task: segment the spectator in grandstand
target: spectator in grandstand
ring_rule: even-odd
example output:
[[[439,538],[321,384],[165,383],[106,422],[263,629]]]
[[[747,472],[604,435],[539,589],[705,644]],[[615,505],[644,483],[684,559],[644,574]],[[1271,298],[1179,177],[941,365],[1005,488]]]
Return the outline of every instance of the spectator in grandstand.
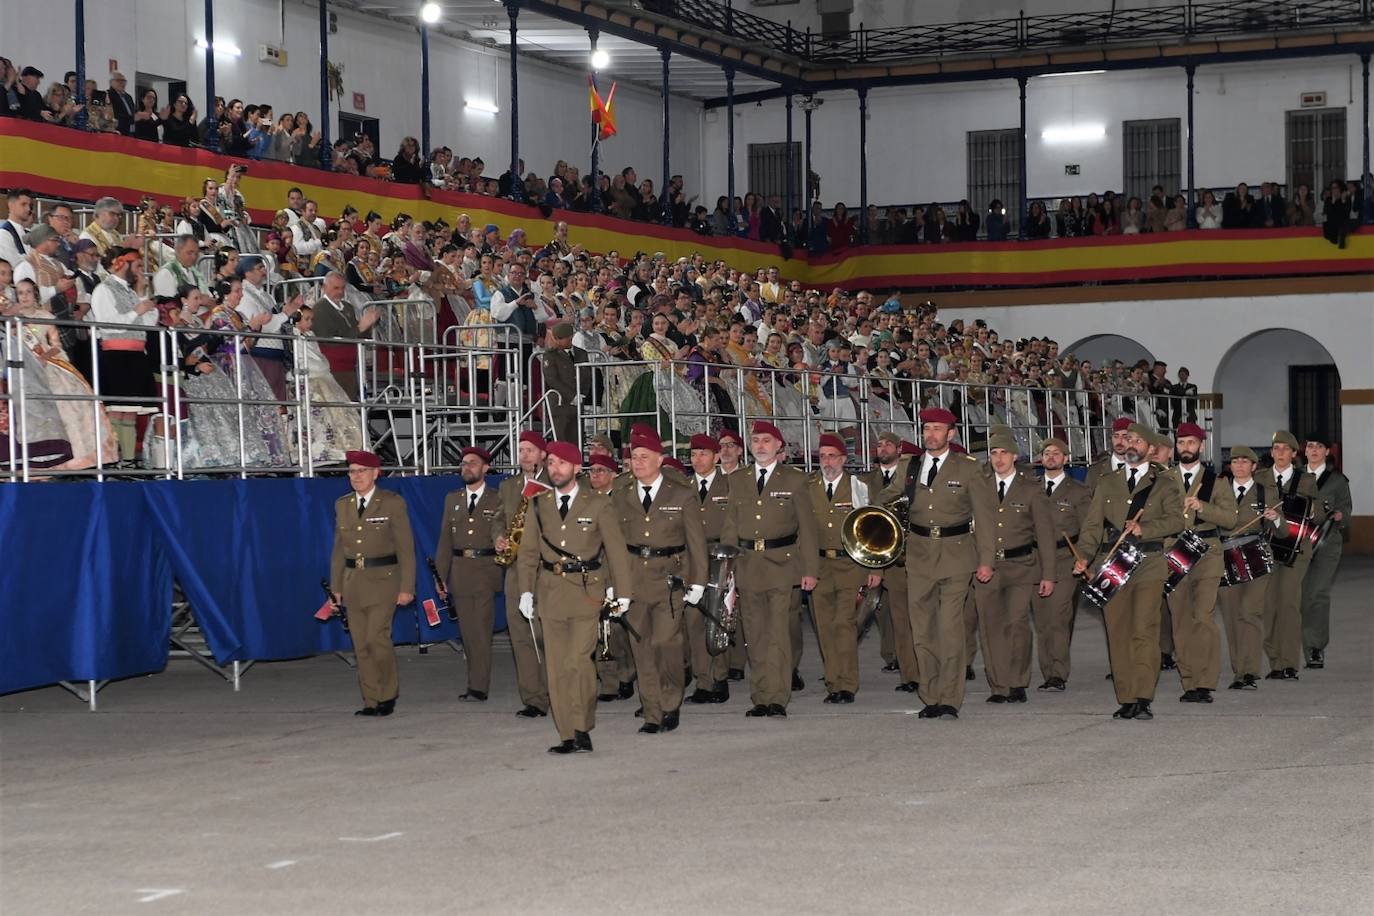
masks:
[[[1202,191],[1202,201],[1196,211],[1196,221],[1198,229],[1219,229],[1223,227],[1223,209],[1216,201],[1214,193],[1209,189]]]
[[[11,110],[17,117],[37,121],[51,120],[54,114],[48,107],[39,88],[40,83],[44,76],[43,72],[34,67],[27,66],[16,74],[12,65],[8,69],[6,90],[13,93],[15,102]]]
[[[1345,247],[1348,233],[1358,230],[1362,197],[1358,183],[1346,182],[1336,179],[1331,182],[1323,196],[1323,233],[1326,239],[1341,248]]]
[[[1284,218],[1289,226],[1315,226],[1315,203],[1309,187],[1306,183],[1300,183],[1292,199],[1287,206]]]
[[[331,366],[314,335],[314,309],[302,305],[294,332],[302,338],[300,349],[303,359],[296,362],[293,373],[308,380],[304,386],[310,417],[310,453],[313,464],[334,464],[342,462],[347,451],[361,448],[363,435],[358,411],[345,403],[356,399],[356,394],[349,395],[334,377]],[[301,435],[304,427],[297,423],[296,436]],[[334,308],[328,303],[321,303],[321,308]]]
[[[989,205],[988,214],[984,225],[987,241],[1005,241],[1008,234],[1008,228],[1005,209],[1000,199],[994,199]]]
[[[834,206],[831,216],[825,221],[825,229],[828,251],[837,253],[847,250],[857,241],[857,226],[855,220],[849,214],[847,208],[843,202],[837,202]]]
[[[34,195],[31,191],[21,188],[10,189],[6,198],[7,218],[0,222],[0,258],[12,265],[17,265],[27,252],[27,246],[24,240],[33,222]]]
[[[242,283],[240,299],[236,308],[249,329],[277,335],[284,334],[290,330],[289,321],[303,302],[302,293],[296,293],[279,311],[272,297],[265,289],[268,272],[267,262],[259,255],[254,254],[240,256],[236,272]],[[278,400],[286,401],[287,396],[285,356],[282,341],[275,337],[255,339],[249,347],[249,352]]]
[[[1051,233],[1051,223],[1046,211],[1044,203],[1037,200],[1030,203],[1025,235],[1027,239],[1037,240],[1049,238]]]
[[[225,117],[226,102],[223,96],[216,96],[214,102],[214,111],[199,123],[197,127],[199,142],[201,146],[208,146],[211,133],[215,133],[218,137],[221,125]]]
[[[1256,228],[1280,228],[1287,225],[1287,206],[1274,183],[1266,181],[1261,183],[1261,193],[1253,208],[1253,221],[1252,225]]]
[[[411,184],[418,184],[427,180],[427,172],[419,146],[418,140],[410,135],[402,140],[397,152],[391,163],[392,170],[391,177],[396,182]]]
[[[1164,230],[1170,232],[1187,230],[1188,216],[1187,200],[1185,194],[1179,193],[1173,197],[1168,210],[1164,216]]]
[[[128,136],[133,134],[134,115],[137,109],[132,97],[127,91],[127,79],[121,72],[115,71],[110,74],[108,87],[106,91],[109,102],[113,110],[119,133]]]
[[[198,138],[194,107],[186,93],[178,93],[173,99],[162,120],[162,140],[165,144],[182,147],[189,147],[197,144]]]
[[[88,320],[94,324],[99,347],[98,364],[101,394],[118,438],[119,457],[123,466],[135,465],[139,451],[135,420],[138,414],[155,414],[157,394],[146,351],[146,334],[139,326],[150,328],[156,325],[158,317],[155,303],[144,294],[143,275],[139,269],[143,257],[137,249],[113,245],[106,250],[103,259],[108,274],[92,294]]]
[[[1257,221],[1254,210],[1254,199],[1249,193],[1248,185],[1244,181],[1237,185],[1235,191],[1228,193],[1222,203],[1222,216],[1221,229],[1241,229],[1250,228],[1255,225]]]
[[[50,123],[68,127],[74,127],[79,113],[85,106],[77,103],[64,84],[54,83],[49,86],[44,117]]]
[[[153,291],[155,295],[167,297],[176,297],[180,287],[190,287],[199,289],[204,293],[209,294],[209,283],[196,268],[200,253],[199,243],[193,234],[179,235],[174,244],[174,256],[159,270],[153,275]]]
[[[163,119],[171,113],[166,107],[159,110],[157,92],[151,88],[147,88],[141,94],[138,107],[133,116],[133,137],[155,143],[161,141],[161,128]]]
[[[239,179],[247,170],[247,166],[235,163],[228,168],[225,178],[218,188],[215,204],[218,212],[229,227],[228,234],[237,250],[243,254],[257,253],[259,249],[256,232],[252,229],[244,197],[238,188]]]

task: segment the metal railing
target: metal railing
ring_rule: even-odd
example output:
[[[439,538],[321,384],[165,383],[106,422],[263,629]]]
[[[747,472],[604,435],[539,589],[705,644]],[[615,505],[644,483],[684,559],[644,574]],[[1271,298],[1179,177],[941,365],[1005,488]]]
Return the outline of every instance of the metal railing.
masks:
[[[754,420],[763,418],[780,426],[791,460],[809,469],[815,464],[816,443],[823,432],[838,432],[852,443],[851,460],[857,467],[871,467],[877,433],[890,429],[913,443],[920,444],[919,410],[934,406],[949,408],[959,419],[959,441],[973,453],[985,449],[990,425],[1009,426],[1024,456],[1036,461],[1045,440],[1053,436],[1069,444],[1071,464],[1085,465],[1110,449],[1112,422],[1124,416],[1155,429],[1170,429],[1186,419],[1212,429],[1212,408],[1195,397],[890,378],[810,370],[711,364],[735,409],[723,411],[721,401],[684,379],[688,368],[703,369],[699,361],[597,361],[577,366],[579,391],[593,385],[596,395],[579,403],[578,427],[583,436],[618,431],[622,442],[631,423],[646,423],[658,429],[672,455],[686,457],[691,434],[730,428],[745,434]],[[608,388],[623,390],[653,372],[653,406],[632,409],[607,397]],[[1213,460],[1210,435],[1205,444],[1204,460]],[[628,377],[611,383],[613,372],[626,372]]]

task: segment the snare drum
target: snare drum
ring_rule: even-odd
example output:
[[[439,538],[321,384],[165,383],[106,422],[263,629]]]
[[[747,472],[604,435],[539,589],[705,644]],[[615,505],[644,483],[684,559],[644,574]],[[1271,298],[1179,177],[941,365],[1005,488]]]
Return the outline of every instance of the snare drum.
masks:
[[[1103,563],[1094,579],[1083,586],[1083,595],[1102,611],[1110,599],[1124,587],[1145,558],[1135,542],[1128,541],[1122,543],[1112,555]]]
[[[1291,495],[1284,498],[1279,510],[1280,524],[1272,536],[1271,545],[1275,560],[1287,566],[1293,566],[1302,552],[1304,546],[1310,542],[1317,529],[1312,517],[1312,502],[1309,497],[1298,495]]]
[[[1273,556],[1267,544],[1260,535],[1252,534],[1223,541],[1222,546],[1225,575],[1222,581],[1223,586],[1236,586],[1261,578],[1273,570]]]
[[[1169,573],[1163,588],[1164,594],[1170,594],[1191,571],[1208,551],[1211,546],[1191,529],[1182,532],[1175,543],[1164,555],[1169,568]]]

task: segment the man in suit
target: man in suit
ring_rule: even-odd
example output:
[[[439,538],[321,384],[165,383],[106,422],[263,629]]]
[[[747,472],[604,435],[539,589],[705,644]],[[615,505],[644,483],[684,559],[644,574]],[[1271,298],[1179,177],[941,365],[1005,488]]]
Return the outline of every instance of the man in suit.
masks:
[[[521,471],[502,481],[498,490],[500,500],[498,513],[491,522],[493,545],[500,554],[511,546],[507,534],[521,509],[522,498],[527,488],[534,490],[539,485],[547,486],[548,478],[544,468],[547,445],[542,437],[530,430],[520,434],[517,446],[517,458]],[[547,672],[536,645],[540,624],[538,616],[527,622],[518,619],[507,611],[508,628],[515,664],[518,690],[523,707],[515,714],[526,719],[546,716],[549,708]],[[520,595],[513,563],[507,570],[502,590],[506,596]]]
[[[736,545],[742,552],[736,567],[741,619],[751,673],[751,709],[745,714],[752,717],[785,717],[793,682],[794,663],[791,628],[793,588],[809,591],[816,589],[819,563],[816,524],[810,503],[806,474],[779,461],[785,441],[777,426],[759,419],[751,428],[750,447],[756,464],[730,478],[730,496],[722,526],[721,543]]]
[[[1244,182],[1240,182],[1234,192],[1227,193],[1222,203],[1222,229],[1243,229],[1250,228],[1255,222],[1254,207],[1254,200],[1249,193],[1248,185]]]
[[[131,136],[133,132],[133,118],[137,109],[131,95],[127,91],[127,79],[121,72],[115,71],[110,74],[107,96],[114,113],[117,124],[118,132],[123,135]]]
[[[352,304],[345,300],[346,278],[337,271],[330,271],[321,283],[321,299],[314,308],[314,331],[322,353],[330,364],[331,374],[351,400],[356,400],[360,392],[358,373],[358,352],[356,343],[330,343],[332,338],[351,340],[370,336],[371,329],[381,317],[380,307],[369,305],[360,318]]]
[[[1307,472],[1314,477],[1323,507],[1335,525],[1314,553],[1307,573],[1303,581],[1301,608],[1303,645],[1306,656],[1306,669],[1320,669],[1324,667],[1324,652],[1329,640],[1330,593],[1342,555],[1344,539],[1348,536],[1353,505],[1348,478],[1330,464],[1332,441],[1326,434],[1312,434],[1307,437],[1305,452]]]
[[[439,526],[440,534],[435,558],[436,568],[447,571],[445,598],[456,615],[467,661],[467,688],[459,699],[485,702],[489,694],[495,595],[502,587],[502,570],[495,562],[496,550],[493,544],[493,521],[500,513],[501,500],[497,490],[485,485],[492,459],[489,453],[478,447],[470,446],[462,450],[460,475],[465,487],[449,494],[446,498]]]
[[[581,437],[577,428],[577,414],[579,399],[577,364],[585,361],[585,351],[579,358],[572,348],[573,326],[570,322],[560,322],[551,326],[548,333],[548,346],[541,358],[544,388],[557,393],[556,397],[550,399],[551,422],[555,437],[564,441],[580,442]],[[582,380],[585,388],[590,381],[589,375]]]
[[[1132,422],[1129,418],[1121,417],[1113,421],[1110,452],[1101,456],[1089,466],[1086,479],[1086,484],[1090,490],[1095,490],[1104,475],[1120,471],[1126,465],[1125,456],[1128,430]]]
[[[1213,470],[1202,465],[1199,457],[1206,432],[1197,424],[1185,423],[1177,428],[1176,447],[1179,463],[1176,471],[1183,495],[1185,528],[1204,540],[1209,548],[1167,597],[1172,621],[1177,666],[1184,690],[1181,702],[1210,704],[1219,678],[1221,633],[1216,621],[1216,607],[1220,583],[1224,572],[1219,528],[1231,529],[1235,524],[1237,509],[1233,491]]]
[[[841,537],[844,521],[851,511],[870,504],[867,484],[845,471],[847,448],[841,436],[827,433],[819,437],[820,473],[811,482],[810,501],[815,512],[820,563],[818,584],[812,594],[812,603],[827,689],[826,703],[853,703],[859,686],[857,597],[859,588],[881,588],[883,576],[858,564],[845,550]]]
[[[1301,603],[1303,582],[1312,561],[1311,547],[1300,539],[1289,556],[1285,557],[1284,541],[1291,543],[1282,506],[1266,509],[1265,517],[1272,526],[1271,543],[1275,551],[1275,566],[1266,596],[1264,616],[1264,650],[1272,669],[1265,679],[1280,680],[1298,680],[1297,666],[1301,657],[1302,639]],[[1325,516],[1315,478],[1294,465],[1300,443],[1288,430],[1278,430],[1273,437],[1271,447],[1272,467],[1257,472],[1256,479],[1272,495],[1269,506],[1291,497],[1307,497],[1312,503],[1310,515],[1313,524],[1320,525]]]
[[[548,751],[560,755],[593,750],[589,734],[595,723],[596,671],[591,657],[597,642],[597,628],[604,603],[611,602],[615,616],[626,614],[635,589],[626,546],[611,499],[582,486],[578,477],[582,456],[577,444],[556,440],[547,446],[547,472],[552,488],[530,499],[516,567],[518,611],[528,621],[533,620],[537,603],[549,662],[549,700],[560,741]]]
[[[880,639],[880,653],[885,662],[884,671],[900,671],[901,680],[895,689],[899,692],[916,692],[918,672],[907,607],[907,578],[904,550],[884,575],[882,584],[886,594],[877,617]],[[901,496],[911,460],[910,456],[903,453],[903,443],[899,435],[890,431],[879,432],[875,453],[877,460],[875,467],[863,479],[867,486],[871,504],[885,505]],[[899,518],[906,514],[898,511]]]
[[[630,642],[638,674],[644,721],[640,733],[670,732],[678,728],[684,689],[684,655],[682,614],[700,614],[673,599],[670,577],[680,578],[687,588],[681,602],[696,604],[703,600],[706,571],[706,538],[696,493],[687,485],[663,474],[663,444],[657,433],[631,437],[630,465],[635,485],[614,491],[612,501],[629,556],[630,574],[635,577],[636,600],[627,618],[642,638]]]
[[[1032,596],[1047,599],[1055,592],[1055,528],[1049,503],[1036,478],[1017,467],[1018,446],[1013,436],[1002,432],[989,437],[989,461],[991,474],[979,484],[996,493],[994,573],[990,581],[975,583],[974,590],[987,677],[991,691],[988,703],[1026,703],[1031,664],[1031,632],[1030,609]]]
[[[1234,681],[1227,688],[1257,690],[1263,663],[1264,612],[1268,590],[1273,577],[1261,570],[1258,575],[1246,581],[1234,582],[1219,590],[1219,601]],[[1233,446],[1229,451],[1231,478],[1227,484],[1237,504],[1236,523],[1226,532],[1229,539],[1237,533],[1262,538],[1261,522],[1255,522],[1255,518],[1262,518],[1267,504],[1265,500],[1274,497],[1253,476],[1259,460],[1253,450],[1245,446]]]
[[[1261,184],[1261,196],[1255,203],[1253,210],[1253,227],[1258,228],[1280,228],[1286,225],[1286,203],[1278,192],[1277,186],[1273,183],[1266,181]]]
[[[967,660],[964,608],[974,578],[985,584],[993,579],[995,558],[995,493],[983,484],[981,467],[973,457],[953,450],[957,418],[945,408],[928,408],[920,412],[924,453],[912,461],[904,485],[910,502],[906,557],[908,580],[908,608],[918,666],[918,693],[925,705],[919,713],[920,718],[956,720],[963,701]]]
[[[721,446],[717,440],[706,434],[694,434],[690,441],[690,458],[694,473],[690,485],[696,498],[696,510],[703,526],[707,551],[719,543],[729,497],[729,484],[726,475],[716,463]],[[701,613],[688,610],[683,619],[692,669],[697,686],[686,702],[697,704],[726,702],[729,698],[728,665],[729,650],[713,657],[707,649],[705,619]],[[735,636],[737,642],[743,644],[743,634]]]
[[[1103,613],[1108,639],[1109,658],[1118,706],[1113,719],[1152,720],[1151,708],[1160,670],[1159,659],[1160,597],[1169,568],[1164,556],[1165,539],[1175,536],[1184,528],[1183,500],[1180,488],[1163,466],[1147,461],[1149,428],[1133,423],[1127,431],[1126,467],[1121,473],[1104,476],[1094,495],[1077,544],[1081,558],[1075,561],[1074,575],[1082,575],[1103,550],[1102,561],[1107,561],[1119,535],[1133,537],[1144,558],[1127,583],[1108,601]]]
[[[391,638],[392,622],[397,607],[410,604],[414,599],[416,567],[413,537],[405,502],[401,495],[375,487],[381,470],[378,455],[363,451],[346,452],[351,493],[336,500],[335,536],[331,560],[331,595],[334,603],[345,607],[355,654],[358,677],[364,704],[354,715],[388,717],[394,710],[399,693],[395,653]]]
[[[1031,595],[1031,606],[1038,660],[1044,681],[1037,689],[1064,691],[1070,672],[1070,649],[1073,629],[1077,583],[1073,574],[1074,562],[1073,548],[1091,504],[1092,492],[1089,487],[1068,475],[1065,470],[1069,455],[1069,447],[1062,439],[1050,438],[1042,446],[1041,463],[1044,473],[1040,484],[1050,504],[1050,513],[1055,532],[1055,588],[1049,596]]]

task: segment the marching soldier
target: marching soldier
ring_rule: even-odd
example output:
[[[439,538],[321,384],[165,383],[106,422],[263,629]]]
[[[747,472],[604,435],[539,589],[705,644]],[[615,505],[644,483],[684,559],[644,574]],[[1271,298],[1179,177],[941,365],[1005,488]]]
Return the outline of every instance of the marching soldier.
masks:
[[[1219,678],[1221,633],[1216,621],[1216,608],[1220,583],[1224,570],[1218,528],[1234,528],[1237,511],[1233,490],[1213,470],[1202,465],[1199,459],[1206,431],[1194,423],[1185,422],[1177,430],[1178,469],[1184,498],[1185,526],[1209,545],[1208,550],[1168,596],[1173,626],[1177,665],[1184,689],[1180,702],[1211,703]]]
[[[352,492],[336,501],[335,537],[331,561],[331,591],[334,604],[345,606],[364,706],[354,714],[364,716],[389,716],[394,711],[398,695],[396,658],[391,636],[393,618],[397,607],[409,604],[414,600],[416,567],[413,538],[405,502],[401,495],[375,487],[380,473],[380,458],[369,451],[349,451],[345,455]]]
[[[996,495],[994,573],[989,582],[977,582],[974,587],[987,678],[991,691],[987,703],[1026,703],[1031,669],[1031,633],[1030,610],[1032,595],[1048,599],[1055,590],[1055,537],[1050,505],[1035,479],[1017,467],[1018,444],[1012,435],[1002,433],[989,437],[990,476],[981,484],[993,490]]]
[[[1121,470],[1126,465],[1125,454],[1128,437],[1127,432],[1132,422],[1129,418],[1121,417],[1113,421],[1111,440],[1111,450],[1099,458],[1090,465],[1087,474],[1086,483],[1090,490],[1095,490],[1103,477]]]
[[[719,435],[720,449],[720,473],[727,478],[744,467],[745,444],[739,433],[729,428],[723,428]],[[728,667],[728,681],[743,681],[747,658],[743,635],[740,633],[725,654]]]
[[[1219,590],[1219,600],[1234,681],[1227,688],[1256,690],[1263,667],[1264,610],[1272,576],[1262,571],[1247,581],[1234,582]],[[1253,476],[1259,460],[1253,450],[1245,446],[1234,446],[1229,453],[1231,477],[1229,485],[1237,505],[1236,523],[1227,531],[1228,538],[1243,527],[1245,534],[1263,537],[1262,522],[1253,522],[1256,517],[1263,517],[1268,499],[1273,497],[1273,491],[1267,491]]]
[[[498,552],[504,552],[511,546],[507,535],[516,519],[526,486],[533,482],[547,485],[548,479],[544,469],[546,442],[540,435],[529,430],[520,435],[517,446],[517,459],[521,471],[502,481],[497,492],[500,499],[499,514],[492,519],[493,543]],[[532,620],[533,627],[518,620],[507,607],[508,631],[515,663],[518,690],[523,706],[515,715],[526,718],[546,717],[549,707],[547,673],[536,645],[539,623],[538,617]],[[503,590],[506,596],[519,595],[513,564],[507,568]]]
[[[1308,571],[1303,581],[1301,608],[1303,645],[1306,656],[1306,669],[1324,669],[1324,652],[1329,640],[1330,593],[1341,558],[1344,540],[1348,534],[1353,505],[1348,478],[1328,463],[1332,444],[1331,438],[1323,435],[1308,435],[1305,447],[1307,472],[1313,476],[1325,510],[1334,522],[1333,528],[1313,553]]]
[[[482,448],[470,446],[462,450],[460,473],[465,487],[447,495],[439,527],[440,533],[436,554],[436,569],[447,571],[445,597],[456,614],[467,662],[467,690],[459,699],[483,702],[489,697],[495,594],[502,589],[501,569],[495,562],[492,522],[499,514],[501,500],[497,491],[486,486],[486,476],[490,469],[491,455]]]
[[[634,693],[635,669],[632,651],[624,627],[615,626],[609,629],[609,648],[613,658],[609,660],[597,659],[596,666],[600,686],[597,700],[605,702],[631,698]],[[593,437],[588,463],[587,478],[589,485],[598,493],[608,497],[611,493],[619,468],[611,454],[609,446],[596,442],[597,437]]]
[[[694,472],[690,485],[694,492],[708,550],[719,543],[729,496],[729,485],[726,475],[717,465],[717,457],[722,445],[709,435],[696,434],[690,440],[690,457]],[[684,617],[691,665],[696,681],[696,688],[686,701],[692,703],[723,703],[729,700],[728,663],[729,650],[712,657],[707,648],[704,615],[689,611]],[[743,644],[743,634],[737,634],[736,642]]]
[[[824,434],[819,437],[820,473],[811,484],[810,501],[815,512],[820,563],[818,581],[811,597],[827,689],[826,703],[853,703],[859,686],[857,597],[860,587],[877,588],[882,585],[883,575],[864,568],[849,556],[842,543],[841,534],[845,518],[852,510],[868,505],[868,487],[843,469],[848,454],[844,440],[838,435]]]
[[[549,748],[549,753],[562,754],[593,750],[589,734],[595,724],[596,672],[592,659],[597,641],[597,628],[603,604],[612,602],[615,615],[624,615],[634,594],[628,555],[611,500],[580,485],[577,474],[582,460],[577,445],[558,440],[547,445],[547,473],[553,488],[530,499],[515,572],[520,615],[532,621],[538,604],[547,655],[549,700],[560,742]]]
[[[736,568],[741,617],[751,676],[751,698],[754,705],[745,714],[752,717],[785,717],[794,671],[791,625],[793,588],[811,591],[816,587],[819,564],[815,518],[810,505],[805,474],[778,461],[785,441],[775,425],[759,419],[751,429],[750,448],[756,463],[747,473],[737,473],[730,478],[730,497],[722,527],[722,543],[736,545],[742,550]]]
[[[1103,613],[1108,639],[1109,658],[1118,707],[1112,718],[1146,720],[1153,719],[1151,707],[1160,669],[1159,660],[1160,594],[1169,569],[1164,556],[1164,539],[1177,535],[1183,528],[1183,498],[1179,487],[1164,467],[1147,461],[1149,429],[1133,423],[1127,431],[1126,466],[1121,473],[1104,475],[1095,493],[1078,542],[1080,558],[1075,563],[1074,575],[1081,575],[1102,549],[1104,562],[1111,559],[1110,553],[1120,536],[1133,536],[1145,557],[1130,579],[1112,596]]]
[[[907,608],[907,580],[904,552],[882,577],[886,596],[877,618],[881,641],[880,652],[885,662],[884,671],[900,671],[901,681],[894,690],[901,692],[915,692],[917,684],[917,667]],[[877,463],[872,471],[863,478],[868,488],[871,503],[885,505],[901,496],[911,458],[903,452],[903,442],[896,433],[885,431],[878,434],[876,450]]]
[[[1068,475],[1065,470],[1070,450],[1064,441],[1052,437],[1042,445],[1041,462],[1044,474],[1041,484],[1049,501],[1056,537],[1055,566],[1055,588],[1048,597],[1033,595],[1031,599],[1032,615],[1038,659],[1044,681],[1038,689],[1064,691],[1070,672],[1070,654],[1075,608],[1076,581],[1073,574],[1074,562],[1073,546],[1077,543],[1082,523],[1088,512],[1092,498],[1091,489]]]
[[[706,569],[705,533],[694,492],[663,473],[662,440],[656,435],[631,437],[631,469],[636,485],[615,491],[611,500],[624,537],[637,598],[627,618],[642,638],[631,643],[639,680],[644,722],[639,732],[649,734],[677,729],[684,690],[684,665],[683,624],[678,614],[700,614],[694,609],[674,604],[670,577],[678,577],[686,584],[685,603],[696,604],[703,598]]]
[[[1265,679],[1282,680],[1298,680],[1297,670],[1302,644],[1301,597],[1304,578],[1312,561],[1311,549],[1299,542],[1292,564],[1277,561],[1266,596],[1264,649],[1272,669]],[[1287,430],[1279,430],[1274,434],[1271,447],[1272,467],[1258,472],[1255,478],[1273,495],[1270,506],[1292,496],[1307,497],[1312,501],[1314,523],[1320,524],[1324,513],[1320,511],[1320,497],[1315,478],[1294,465],[1299,445],[1295,436]],[[1283,507],[1266,509],[1265,516],[1276,530],[1284,527]]]
[[[984,486],[978,462],[969,455],[952,451],[956,420],[953,413],[940,407],[920,411],[924,453],[911,462],[904,490],[911,499],[906,554],[908,581],[908,607],[918,665],[918,693],[925,705],[918,715],[922,718],[956,719],[964,697],[967,647],[964,626],[964,605],[974,577],[983,584],[993,579],[995,498],[992,490]]]

